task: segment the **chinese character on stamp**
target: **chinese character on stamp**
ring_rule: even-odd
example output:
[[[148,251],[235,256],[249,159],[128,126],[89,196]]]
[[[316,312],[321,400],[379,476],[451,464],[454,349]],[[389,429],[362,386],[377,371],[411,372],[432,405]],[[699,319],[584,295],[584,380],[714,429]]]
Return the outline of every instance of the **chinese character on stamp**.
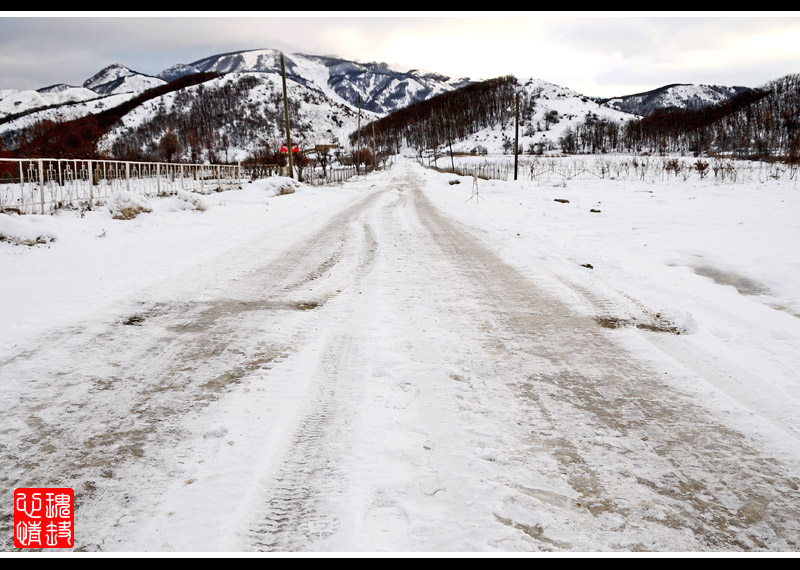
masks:
[[[70,488],[16,488],[14,492],[14,547],[19,548],[74,548],[74,491]]]

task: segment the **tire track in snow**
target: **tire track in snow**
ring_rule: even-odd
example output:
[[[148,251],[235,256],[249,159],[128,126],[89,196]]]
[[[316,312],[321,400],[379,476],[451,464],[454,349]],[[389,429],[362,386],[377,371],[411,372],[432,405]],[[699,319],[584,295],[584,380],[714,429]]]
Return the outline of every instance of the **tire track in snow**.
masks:
[[[543,455],[555,460],[580,505],[591,513],[593,523],[606,537],[613,549],[794,550],[800,545],[800,478],[742,434],[731,429],[693,398],[668,384],[659,373],[619,348],[608,333],[589,317],[582,316],[541,290],[501,260],[467,232],[441,214],[426,200],[413,176],[408,179],[420,218],[441,248],[478,291],[489,321],[487,347],[517,368],[517,378],[508,382],[517,395],[516,404],[528,419],[531,435],[519,445],[530,450],[531,462]],[[522,524],[498,514],[513,529]],[[512,488],[525,489],[524,481],[511,481]],[[615,530],[626,529],[627,537]]]
[[[318,361],[313,368],[310,392],[302,413],[295,421],[288,443],[277,459],[265,468],[259,487],[247,501],[252,505],[234,533],[240,537],[236,550],[253,551],[303,551],[324,549],[327,540],[341,530],[341,513],[347,509],[342,503],[346,495],[347,475],[341,471],[339,465],[348,455],[348,436],[354,403],[358,400],[365,361],[359,352],[365,338],[357,333],[367,307],[355,289],[372,268],[377,245],[374,233],[368,222],[360,220],[356,223],[362,236],[358,248],[350,248],[349,255],[357,261],[351,273],[354,277],[353,286],[343,293],[335,309],[326,308],[325,324],[321,329],[337,331],[324,336],[318,342],[308,341]]]
[[[299,551],[311,549],[338,531],[340,527],[335,502],[343,491],[343,477],[332,458],[331,449],[337,446],[335,435],[342,427],[337,425],[341,415],[339,408],[344,401],[339,370],[344,368],[344,358],[349,357],[350,338],[343,336],[335,339],[328,349],[320,364],[320,376],[315,379],[315,392],[308,406],[309,411],[298,423],[287,452],[282,458],[277,472],[265,486],[265,498],[252,516],[257,520],[246,533],[249,539],[242,550],[275,551]]]
[[[117,512],[117,520],[105,526],[121,528],[119,523],[138,508],[132,488],[164,488],[184,471],[170,451],[192,433],[189,418],[220,397],[254,371],[273,368],[302,345],[317,318],[317,309],[358,277],[341,261],[342,253],[354,239],[362,240],[351,224],[378,197],[373,192],[340,211],[310,237],[299,240],[276,259],[267,260],[243,278],[231,280],[220,274],[214,286],[204,288],[197,301],[140,307],[128,321],[51,333],[35,348],[0,363],[0,376],[25,379],[24,390],[3,396],[4,427],[0,433],[0,482],[5,488],[53,486],[70,487],[76,489],[76,528],[85,521],[95,527],[97,518]],[[13,550],[12,517],[0,517],[0,543],[5,550]],[[109,531],[110,543],[85,537],[77,550],[115,549],[114,530]]]

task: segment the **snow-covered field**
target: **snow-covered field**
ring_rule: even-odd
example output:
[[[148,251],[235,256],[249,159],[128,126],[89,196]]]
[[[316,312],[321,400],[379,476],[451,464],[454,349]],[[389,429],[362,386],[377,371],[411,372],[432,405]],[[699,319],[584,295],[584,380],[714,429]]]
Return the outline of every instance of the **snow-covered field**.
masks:
[[[741,170],[738,183],[718,182],[712,176],[701,181],[696,174],[687,182],[673,177],[664,183],[653,179],[653,170],[646,181],[614,180],[579,180],[547,184],[478,180],[478,200],[472,198],[472,180],[464,178],[447,192],[430,194],[437,207],[482,230],[504,260],[540,283],[549,280],[552,292],[590,315],[640,323],[660,320],[687,331],[679,340],[665,335],[650,338],[663,350],[683,352],[688,344],[703,355],[697,371],[728,395],[747,396],[749,409],[800,435],[800,388],[798,384],[800,365],[800,259],[797,255],[800,227],[793,212],[800,204],[800,184],[795,179],[758,181],[758,175]],[[589,165],[592,158],[576,159]],[[459,178],[442,174],[447,181]]]
[[[178,295],[187,282],[187,272],[216,263],[229,252],[237,252],[268,232],[268,239],[278,247],[291,242],[292,230],[311,213],[323,214],[354,198],[356,190],[349,188],[314,188],[306,186],[294,196],[275,196],[275,191],[286,179],[273,178],[245,184],[245,189],[200,196],[208,211],[199,211],[177,197],[145,200],[153,211],[131,220],[114,220],[108,204],[81,216],[76,212],[64,211],[52,216],[0,215],[0,234],[7,237],[0,242],[3,252],[1,294],[6,325],[0,332],[0,354],[4,354],[51,329],[62,327],[97,314],[123,313],[141,302],[151,301],[140,292],[157,286],[159,296],[173,285]],[[33,247],[16,246],[15,241],[34,242],[38,239],[43,243]]]
[[[150,201],[152,212],[116,221],[108,210],[47,216],[0,215],[0,374],[4,388],[0,398],[0,477],[10,506],[13,487],[74,487],[78,551],[489,551],[797,551],[800,514],[800,263],[797,181],[752,182],[578,180],[555,184],[477,180],[436,172],[402,159],[393,168],[329,188],[301,186],[291,195],[275,196],[276,178],[206,197],[203,212],[174,197]],[[4,550],[12,550],[9,510],[0,515]]]

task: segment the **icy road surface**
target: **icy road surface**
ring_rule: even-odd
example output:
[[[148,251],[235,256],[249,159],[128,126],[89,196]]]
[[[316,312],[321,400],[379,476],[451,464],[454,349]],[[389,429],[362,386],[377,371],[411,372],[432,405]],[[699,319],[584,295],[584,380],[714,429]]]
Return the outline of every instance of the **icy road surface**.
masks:
[[[677,361],[642,357],[620,345],[616,332],[577,312],[505,263],[470,230],[434,207],[426,195],[421,168],[402,164],[373,178],[361,193],[297,227],[287,246],[277,251],[266,239],[188,277],[176,296],[174,281],[161,302],[148,302],[125,319],[55,330],[25,352],[0,360],[0,376],[11,381],[2,400],[0,485],[6,490],[0,528],[3,550],[12,550],[11,490],[16,487],[71,486],[76,492],[76,551],[746,551],[797,551],[800,541],[800,479],[794,462],[706,402],[708,390],[689,391],[673,378],[687,374]]]

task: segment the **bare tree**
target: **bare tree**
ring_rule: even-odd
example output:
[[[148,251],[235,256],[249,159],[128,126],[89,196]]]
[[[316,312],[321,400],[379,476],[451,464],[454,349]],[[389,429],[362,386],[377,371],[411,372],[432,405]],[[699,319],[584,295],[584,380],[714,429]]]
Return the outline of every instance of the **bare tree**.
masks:
[[[162,136],[158,144],[159,154],[160,158],[165,162],[174,162],[181,152],[180,143],[176,133],[171,130],[167,130]]]

